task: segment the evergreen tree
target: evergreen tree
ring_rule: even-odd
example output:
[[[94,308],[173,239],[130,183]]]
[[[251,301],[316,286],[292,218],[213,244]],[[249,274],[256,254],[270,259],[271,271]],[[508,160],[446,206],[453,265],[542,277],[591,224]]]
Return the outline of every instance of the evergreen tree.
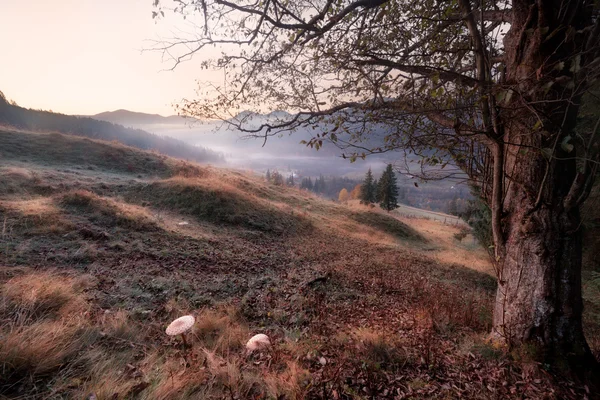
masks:
[[[310,177],[309,176],[307,184],[307,188],[308,190],[313,191],[314,189],[313,183]]]
[[[321,174],[320,176],[315,182],[313,191],[320,194],[324,193],[326,189],[326,184],[323,176]]]
[[[376,186],[372,172],[370,167],[367,173],[366,172],[365,178],[361,186],[361,190],[360,195],[361,204],[371,204],[376,202]]]
[[[266,173],[266,181],[269,182],[271,181],[271,176],[269,168]]]
[[[373,202],[371,203],[376,203],[380,201],[379,185],[379,181],[376,179],[374,179],[373,184]]]
[[[398,190],[396,182],[396,178],[391,164],[388,164],[379,181],[378,188],[379,200],[381,208],[387,210],[388,212],[398,207]]]

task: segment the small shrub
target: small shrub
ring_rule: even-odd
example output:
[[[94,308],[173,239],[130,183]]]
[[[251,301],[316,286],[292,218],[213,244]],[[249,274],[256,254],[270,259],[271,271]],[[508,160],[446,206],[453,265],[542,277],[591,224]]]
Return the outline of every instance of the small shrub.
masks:
[[[458,240],[460,243],[470,232],[470,230],[465,228],[462,228],[457,232],[453,234],[454,239]]]

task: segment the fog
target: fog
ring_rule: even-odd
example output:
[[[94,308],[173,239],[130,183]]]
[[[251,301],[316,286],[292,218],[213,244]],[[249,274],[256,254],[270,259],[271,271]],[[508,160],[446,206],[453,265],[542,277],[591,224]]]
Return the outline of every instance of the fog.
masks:
[[[398,153],[385,157],[378,155],[371,155],[364,160],[359,159],[352,163],[347,159],[342,158],[342,150],[331,143],[326,143],[318,151],[300,143],[303,139],[308,141],[313,133],[305,129],[291,133],[269,137],[267,141],[257,138],[244,138],[244,133],[233,130],[221,122],[190,122],[181,120],[181,122],[152,124],[131,124],[121,123],[127,126],[142,129],[155,134],[172,137],[193,145],[202,146],[224,154],[227,163],[230,167],[249,169],[259,172],[264,172],[268,169],[277,169],[283,173],[292,171],[301,176],[316,176],[320,175],[356,178],[361,178],[370,166],[377,174],[384,169],[386,164],[397,160],[402,154]]]

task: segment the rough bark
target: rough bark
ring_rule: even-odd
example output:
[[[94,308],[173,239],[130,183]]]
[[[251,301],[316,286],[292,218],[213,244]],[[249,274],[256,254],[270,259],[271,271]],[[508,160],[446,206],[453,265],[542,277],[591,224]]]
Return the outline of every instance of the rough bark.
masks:
[[[575,68],[554,68],[555,64],[563,61],[568,67],[583,46],[577,39],[568,37],[568,30],[563,28],[585,23],[587,18],[581,2],[570,2],[567,6],[559,1],[540,2],[515,0],[513,4],[512,28],[505,40],[506,56],[506,81],[519,95],[505,115],[504,166],[506,195],[503,202],[502,234],[505,244],[503,251],[497,259],[499,283],[494,313],[494,333],[504,338],[511,345],[526,346],[543,360],[576,372],[581,372],[596,364],[584,337],[582,326],[581,259],[582,245],[581,224],[578,206],[565,201],[576,178],[577,170],[575,149],[568,153],[559,144],[572,132],[576,117],[578,99],[568,95],[574,92],[559,82],[549,91],[543,87],[549,82],[558,82],[559,74],[576,80]],[[555,30],[559,32],[550,39],[545,35]],[[535,112],[527,104],[536,104]]]
[[[505,253],[500,265],[499,283],[494,314],[494,331],[512,345],[532,345],[531,350],[541,359],[557,364],[565,363],[564,368],[582,370],[594,361],[583,334],[582,323],[581,270],[581,255],[582,243],[579,210],[576,206],[566,210],[562,201],[576,172],[574,163],[558,163],[545,175],[545,159],[516,160],[513,153],[508,165],[514,167],[513,180],[505,204],[504,234],[506,238]],[[540,205],[536,206],[537,193],[526,188],[539,188],[546,175],[545,189],[551,192],[544,197]]]

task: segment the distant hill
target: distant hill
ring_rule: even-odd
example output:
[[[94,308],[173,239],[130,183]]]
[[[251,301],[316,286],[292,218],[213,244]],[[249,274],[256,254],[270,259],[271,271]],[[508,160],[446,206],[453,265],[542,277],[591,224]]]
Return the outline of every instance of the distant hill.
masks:
[[[98,120],[119,124],[126,126],[138,125],[161,124],[166,124],[183,123],[194,119],[190,118],[186,118],[178,115],[164,116],[157,114],[151,114],[131,111],[123,109],[113,111],[105,112],[90,116],[92,118]]]
[[[109,111],[89,116],[94,119],[129,126],[151,125],[160,124],[183,124],[200,120],[190,117],[185,117],[177,115],[165,116],[157,114],[152,114],[132,111],[123,109],[113,111]],[[260,114],[248,111],[242,111],[230,120],[248,122],[248,120],[256,120],[262,122],[266,119],[270,120],[279,119],[284,120],[292,117],[292,114],[281,110],[276,110],[266,114]]]
[[[217,163],[224,162],[224,155],[207,148],[191,145],[180,140],[169,137],[160,136],[140,129],[133,129],[109,122],[90,118],[60,114],[47,111],[28,109],[9,103],[0,91],[0,125],[6,125],[26,130],[35,131],[57,132],[66,134],[110,141],[116,141],[126,145],[145,150],[154,150],[172,157],[206,163]]]

